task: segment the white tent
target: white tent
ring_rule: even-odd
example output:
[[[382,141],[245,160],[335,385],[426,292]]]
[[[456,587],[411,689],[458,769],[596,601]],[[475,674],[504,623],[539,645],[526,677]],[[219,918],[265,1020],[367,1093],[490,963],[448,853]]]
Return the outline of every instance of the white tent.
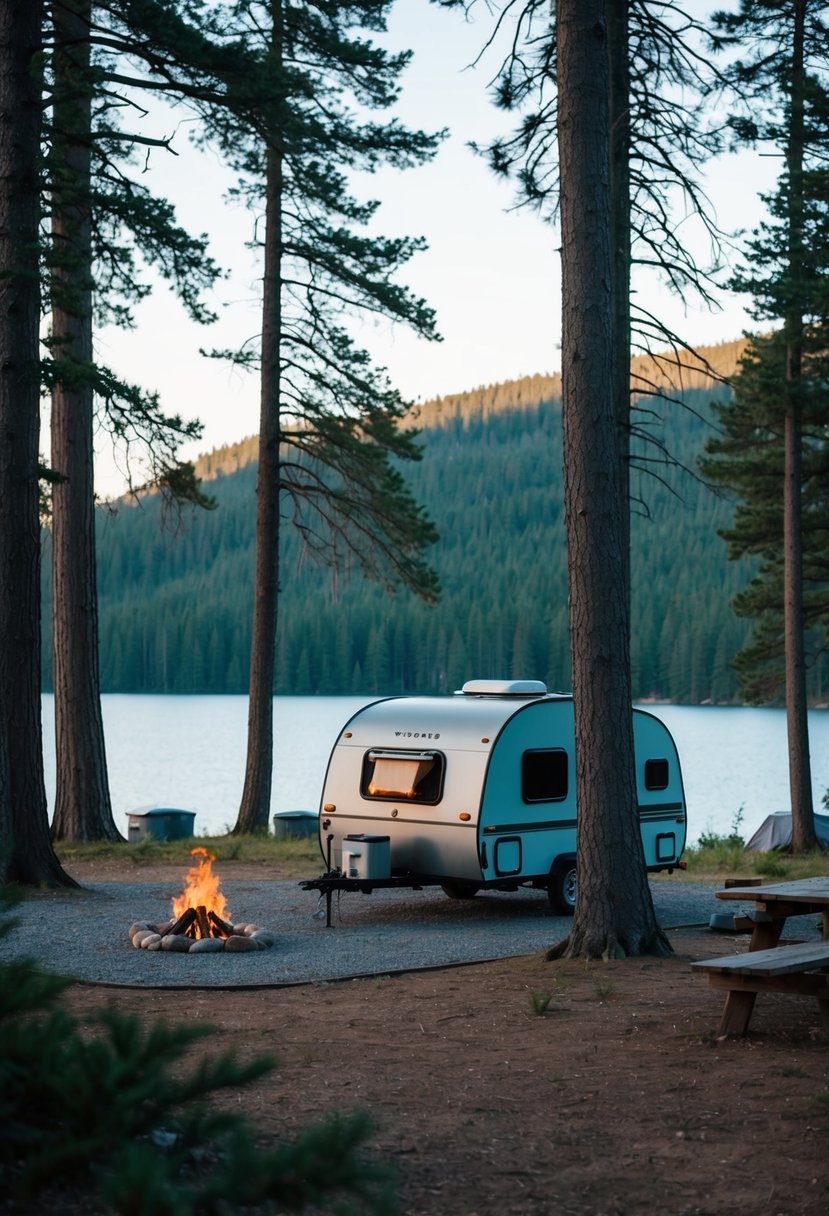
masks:
[[[790,812],[780,811],[769,814],[745,846],[746,850],[767,851],[775,849],[785,850],[790,845],[792,834],[792,816]],[[829,848],[829,815],[814,814],[815,830],[821,848]]]

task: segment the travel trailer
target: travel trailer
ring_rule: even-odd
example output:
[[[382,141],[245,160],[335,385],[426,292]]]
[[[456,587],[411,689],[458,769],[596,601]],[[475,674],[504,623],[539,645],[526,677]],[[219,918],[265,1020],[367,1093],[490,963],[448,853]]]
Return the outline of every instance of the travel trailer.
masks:
[[[527,680],[475,680],[451,697],[396,697],[376,701],[359,710],[344,726],[332,749],[323,788],[319,818],[319,842],[328,873],[301,886],[328,894],[333,890],[372,890],[377,887],[439,885],[451,898],[470,898],[482,889],[516,890],[521,885],[546,890],[552,904],[560,913],[572,914],[576,896],[576,816],[574,715],[572,696],[548,693],[544,683]],[[669,731],[655,715],[634,707],[633,721],[638,809],[646,866],[651,871],[677,868],[686,840],[686,807],[678,753]]]

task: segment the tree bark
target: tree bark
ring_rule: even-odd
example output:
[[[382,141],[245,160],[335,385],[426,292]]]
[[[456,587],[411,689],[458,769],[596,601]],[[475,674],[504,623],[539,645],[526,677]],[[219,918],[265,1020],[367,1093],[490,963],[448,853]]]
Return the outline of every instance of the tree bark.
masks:
[[[802,421],[801,390],[804,326],[802,311],[797,303],[787,310],[784,323],[786,339],[786,396],[784,430],[784,641],[789,773],[792,819],[792,852],[802,852],[816,847],[809,743],[804,628],[802,516]],[[805,132],[804,97],[806,84],[804,64],[805,0],[794,0],[790,113],[786,156],[789,187],[789,281],[793,284],[801,283],[805,265],[803,171]]]
[[[36,885],[76,885],[62,869],[50,843],[42,757],[41,697],[39,471],[38,452],[40,429],[39,334],[40,310],[38,241],[40,187],[38,168],[40,151],[41,101],[36,59],[41,49],[42,4],[37,0],[2,0],[0,7],[0,393],[0,880]]]
[[[54,254],[52,308],[52,350],[61,368],[51,399],[51,464],[58,478],[52,492],[53,628],[56,753],[56,800],[52,829],[53,839],[75,841],[122,839],[113,818],[109,791],[100,695],[95,534],[93,391],[89,371],[93,365],[92,326],[92,250],[90,212],[91,164],[91,109],[90,44],[91,0],[66,0],[54,8],[55,60],[52,167],[52,233]]]
[[[279,578],[280,445],[280,375],[282,210],[282,158],[277,149],[269,148],[267,158],[259,442],[256,500],[255,574],[250,671],[246,770],[243,793],[234,833],[248,833],[268,829],[272,783],[274,739],[273,689],[275,665]],[[275,12],[274,53],[278,64],[281,59],[278,23]]]
[[[614,306],[609,157],[609,72],[604,0],[560,0],[556,7],[559,86],[558,132],[561,191],[563,290],[562,386],[564,429],[565,490],[576,747],[578,896],[572,930],[565,950],[572,956],[596,957],[669,949],[657,925],[647,880],[637,810],[630,686],[629,630],[618,417],[614,392]]]
[[[631,387],[630,383],[631,317],[630,95],[629,36],[629,0],[606,0],[608,40],[611,240],[614,290],[613,317],[613,389],[617,418],[622,506],[622,524],[624,529],[625,597],[630,601],[630,483]]]

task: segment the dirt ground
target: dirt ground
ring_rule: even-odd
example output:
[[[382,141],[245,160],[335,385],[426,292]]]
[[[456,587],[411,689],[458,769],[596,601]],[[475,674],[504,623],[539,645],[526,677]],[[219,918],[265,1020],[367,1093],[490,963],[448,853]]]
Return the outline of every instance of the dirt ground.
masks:
[[[739,1040],[716,1040],[722,998],[689,961],[746,948],[747,938],[687,929],[670,932],[675,957],[604,962],[546,961],[538,955],[443,970],[285,988],[213,992],[73,987],[63,1001],[81,1017],[107,1003],[148,1018],[197,1018],[216,1026],[207,1050],[233,1047],[242,1055],[276,1051],[281,1067],[257,1085],[235,1095],[265,1137],[290,1138],[301,1126],[334,1111],[368,1110],[375,1121],[371,1152],[394,1166],[398,1175],[399,1211],[406,1216],[627,1216],[643,1213],[677,1216],[825,1216],[829,1209],[829,1050],[813,998],[770,996],[759,997],[749,1035]],[[92,869],[69,868],[80,881],[110,878],[101,862]]]

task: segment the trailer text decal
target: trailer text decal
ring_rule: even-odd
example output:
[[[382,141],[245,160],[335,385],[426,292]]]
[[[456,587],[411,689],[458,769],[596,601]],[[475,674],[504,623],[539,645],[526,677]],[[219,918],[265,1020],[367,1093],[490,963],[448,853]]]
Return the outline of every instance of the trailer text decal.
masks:
[[[420,739],[440,739],[440,732],[412,731],[402,731],[398,730],[394,732],[396,737]]]

